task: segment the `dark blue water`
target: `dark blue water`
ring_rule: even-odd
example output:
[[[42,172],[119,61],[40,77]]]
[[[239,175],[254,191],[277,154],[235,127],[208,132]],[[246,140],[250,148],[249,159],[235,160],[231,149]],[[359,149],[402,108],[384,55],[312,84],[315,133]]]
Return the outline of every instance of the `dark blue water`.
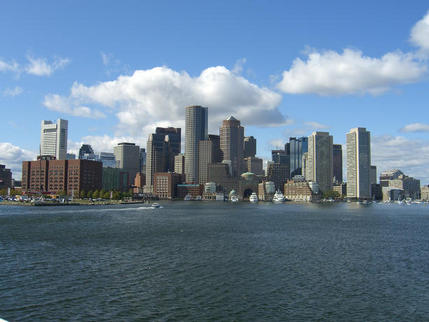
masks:
[[[162,209],[141,209],[137,206],[24,208],[0,206],[0,317],[11,321],[58,320],[225,320],[229,321],[270,320],[334,320],[351,321],[412,320],[416,321],[429,320],[429,205],[374,205],[366,206],[351,204],[318,205],[231,204],[216,202],[165,202]]]

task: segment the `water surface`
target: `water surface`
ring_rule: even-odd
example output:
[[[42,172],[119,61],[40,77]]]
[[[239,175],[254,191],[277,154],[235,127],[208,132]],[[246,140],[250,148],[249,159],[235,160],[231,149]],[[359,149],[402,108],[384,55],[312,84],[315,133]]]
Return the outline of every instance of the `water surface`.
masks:
[[[0,206],[0,317],[11,321],[58,320],[239,320],[361,320],[429,320],[429,205],[400,206],[379,204],[367,206],[345,203],[324,205],[308,204],[263,204],[208,202],[164,202],[162,209],[150,209],[137,205],[77,207],[16,207]]]

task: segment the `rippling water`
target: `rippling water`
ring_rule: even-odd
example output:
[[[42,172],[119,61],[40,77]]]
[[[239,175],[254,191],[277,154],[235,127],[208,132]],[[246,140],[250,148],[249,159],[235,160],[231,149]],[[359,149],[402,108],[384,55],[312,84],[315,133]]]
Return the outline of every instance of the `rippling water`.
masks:
[[[0,207],[0,317],[11,321],[58,320],[229,320],[358,320],[429,320],[429,206],[335,204],[331,205],[291,204],[286,205],[209,202],[165,202],[162,209],[148,209],[139,206],[47,207]]]

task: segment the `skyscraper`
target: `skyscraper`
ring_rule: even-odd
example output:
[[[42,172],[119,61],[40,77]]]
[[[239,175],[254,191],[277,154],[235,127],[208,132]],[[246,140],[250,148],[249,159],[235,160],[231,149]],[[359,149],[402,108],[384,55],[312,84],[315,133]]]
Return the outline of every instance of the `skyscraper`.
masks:
[[[343,181],[343,171],[342,150],[342,145],[340,144],[334,144],[333,147],[333,171],[334,181],[337,183],[342,183]]]
[[[199,179],[199,141],[208,139],[208,108],[199,106],[190,106],[186,107],[185,132],[185,168],[186,182],[191,183],[196,183]]]
[[[252,136],[247,136],[249,137],[244,137],[244,151],[243,156],[244,158],[251,157],[255,157],[256,155],[256,139]]]
[[[165,172],[166,171],[174,172],[174,157],[180,153],[181,153],[181,128],[177,128],[171,127],[165,128],[157,127],[155,133],[157,134],[164,135],[164,139],[167,144],[167,160]]]
[[[67,155],[67,147],[68,125],[68,120],[59,119],[54,123],[51,121],[42,120],[41,124],[41,130],[40,151],[41,156],[54,156],[58,160],[65,160]]]
[[[350,198],[365,199],[371,197],[371,188],[370,175],[371,163],[370,140],[370,132],[363,128],[354,128],[346,135],[347,147],[347,197]]]
[[[290,137],[289,139],[290,159],[290,176],[291,178],[296,175],[302,175],[302,157],[304,153],[308,151],[308,138],[306,137],[302,137],[298,138],[294,137]]]
[[[134,181],[135,176],[137,172],[140,172],[140,147],[132,143],[120,143],[114,147],[114,153],[117,164],[117,167],[121,169],[121,186],[130,186]]]
[[[322,192],[332,190],[333,166],[333,137],[327,132],[313,132],[311,136],[308,137],[308,154],[306,174],[306,180],[310,181],[317,182]]]
[[[91,146],[92,145],[86,144],[82,144],[81,148],[79,150],[79,154],[78,159],[88,159],[88,157],[84,155],[94,155],[94,151]]]
[[[166,169],[168,161],[167,155],[168,155],[167,147],[167,143],[165,141],[165,134],[152,133],[154,134],[150,134],[147,142],[146,167],[146,186],[149,192],[152,190],[154,174],[158,172],[166,172],[165,168]]]
[[[199,183],[204,184],[208,182],[208,165],[214,163],[221,162],[220,139],[219,135],[209,135],[208,140],[203,140],[199,142]]]
[[[230,116],[225,120],[223,121],[220,130],[220,147],[223,154],[223,160],[230,160],[232,167],[232,176],[235,177],[239,176],[242,172],[243,158],[244,128],[240,125],[240,121],[233,117],[234,116]]]

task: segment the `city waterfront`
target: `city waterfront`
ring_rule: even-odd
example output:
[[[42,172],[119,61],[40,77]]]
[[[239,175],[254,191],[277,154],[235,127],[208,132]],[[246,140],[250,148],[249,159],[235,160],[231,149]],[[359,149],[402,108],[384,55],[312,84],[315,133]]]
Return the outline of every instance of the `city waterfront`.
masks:
[[[429,206],[425,204],[402,206],[394,204],[375,204],[368,206],[352,203],[314,204],[297,204],[197,202],[161,202],[161,208],[152,209],[145,205],[136,205],[61,207],[0,207],[0,317],[9,321],[58,320],[169,320],[283,320],[287,318],[297,320],[423,320],[429,317]]]

